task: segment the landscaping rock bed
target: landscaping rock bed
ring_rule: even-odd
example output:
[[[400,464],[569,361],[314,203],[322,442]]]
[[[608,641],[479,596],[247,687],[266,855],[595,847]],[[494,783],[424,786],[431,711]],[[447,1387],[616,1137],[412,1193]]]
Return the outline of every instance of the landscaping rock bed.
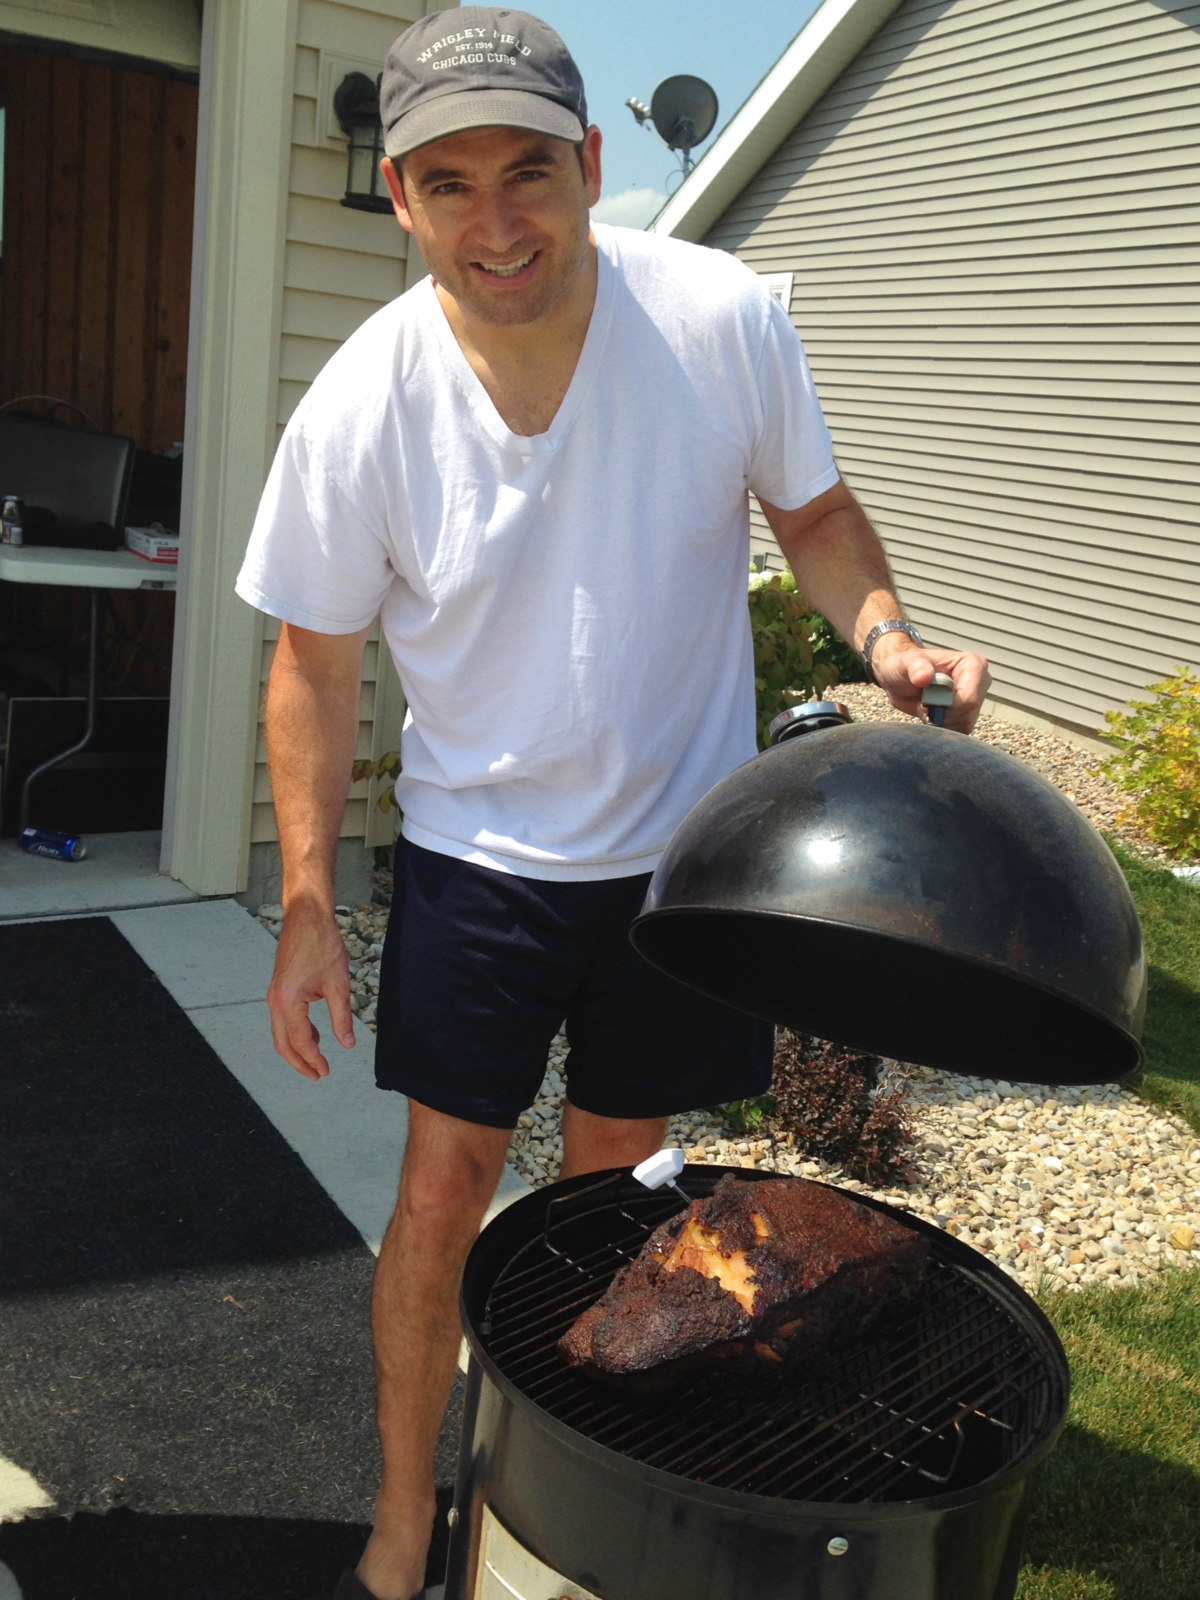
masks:
[[[1045,1088],[964,1078],[920,1068],[908,1068],[903,1078],[918,1137],[905,1155],[919,1176],[912,1186],[876,1188],[849,1178],[836,1166],[806,1158],[767,1124],[755,1133],[733,1134],[721,1120],[703,1113],[672,1119],[666,1143],[683,1147],[688,1161],[759,1168],[808,1177],[879,1198],[948,1229],[989,1256],[1027,1288],[1045,1280],[1054,1287],[1077,1288],[1097,1282],[1130,1283],[1166,1266],[1200,1261],[1200,1142],[1187,1126],[1124,1091]],[[550,1071],[537,1102],[521,1119],[509,1156],[515,1168],[534,1186],[550,1182],[563,1153],[558,1131],[564,1085],[560,1070],[567,1045],[560,1035],[551,1050]]]
[[[1066,1090],[967,1079],[919,1068],[899,1068],[918,1137],[905,1155],[918,1174],[912,1186],[876,1189],[848,1178],[838,1167],[806,1158],[767,1122],[752,1134],[736,1135],[720,1117],[702,1110],[671,1120],[667,1143],[684,1147],[688,1161],[751,1166],[810,1177],[876,1196],[953,1231],[1029,1288],[1042,1283],[1066,1289],[1135,1282],[1165,1267],[1200,1263],[1200,1141],[1185,1123],[1118,1089]],[[1103,758],[1044,731],[984,716],[975,735],[1024,761],[1062,789],[1094,824],[1146,858],[1166,861],[1135,823],[1118,821],[1128,799],[1098,772]],[[535,1187],[552,1181],[562,1156],[560,1130],[566,1042],[561,1033],[550,1048],[547,1075],[536,1103],[519,1121],[509,1155],[514,1168]],[[373,1030],[379,963],[390,895],[390,873],[376,871],[375,905],[338,908],[338,922],[350,956],[353,1010]],[[845,684],[833,692],[859,720],[904,720],[877,687]],[[283,909],[264,905],[258,919],[278,938]]]

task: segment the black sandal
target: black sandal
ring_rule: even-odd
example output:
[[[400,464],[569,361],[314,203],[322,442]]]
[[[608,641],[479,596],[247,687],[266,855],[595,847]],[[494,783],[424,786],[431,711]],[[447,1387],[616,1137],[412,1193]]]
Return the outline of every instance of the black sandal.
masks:
[[[333,1600],[377,1600],[361,1581],[353,1569],[345,1570],[334,1593]],[[424,1586],[411,1600],[426,1600],[426,1590]]]

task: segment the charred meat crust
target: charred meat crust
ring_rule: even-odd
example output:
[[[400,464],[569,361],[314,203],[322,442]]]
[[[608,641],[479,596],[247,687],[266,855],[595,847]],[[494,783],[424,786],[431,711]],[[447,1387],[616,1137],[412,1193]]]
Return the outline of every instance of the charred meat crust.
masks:
[[[815,1358],[833,1342],[860,1335],[892,1307],[914,1295],[923,1280],[928,1252],[924,1239],[900,1223],[836,1191],[792,1177],[751,1183],[727,1174],[711,1194],[656,1229],[635,1261],[616,1276],[602,1298],[580,1317],[557,1344],[562,1360],[592,1376],[643,1389],[664,1388],[694,1369],[748,1361],[776,1368]],[[686,1248],[689,1240],[710,1240],[714,1252],[701,1269],[687,1263],[702,1258]],[[739,1269],[749,1287],[750,1309],[720,1280],[735,1281]]]

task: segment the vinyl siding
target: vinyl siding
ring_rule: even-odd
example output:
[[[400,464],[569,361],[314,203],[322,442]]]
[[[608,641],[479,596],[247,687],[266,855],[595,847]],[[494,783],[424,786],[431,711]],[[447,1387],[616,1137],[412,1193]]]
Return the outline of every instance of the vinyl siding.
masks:
[[[997,699],[1085,730],[1178,663],[1200,663],[1200,457],[1200,270],[1200,5],[1160,0],[906,0],[709,231],[705,242],[734,252],[758,272],[793,272],[791,314],[804,340],[844,473],[883,535],[906,606],[935,643],[982,648],[992,657]],[[754,546],[781,562],[756,509]]]
[[[337,84],[342,69],[322,58],[358,58],[366,69],[372,61],[381,65],[392,41],[408,23],[445,6],[417,0],[375,0],[353,5],[337,0],[300,0],[296,54],[276,424],[280,434],[308,387],[332,354],[368,317],[407,288],[407,238],[391,216],[362,213],[342,206],[346,175],[345,142],[329,135],[326,96]],[[405,704],[388,652],[379,650],[377,624],[365,651],[357,756],[376,758],[398,745]],[[377,785],[356,784],[351,788],[341,827],[341,837],[361,838],[366,845],[391,843],[394,816],[377,810]],[[277,838],[259,703],[259,731],[253,772],[251,843]],[[268,618],[263,641],[260,678],[264,686],[279,628]]]
[[[339,204],[346,188],[345,143],[327,136],[327,108],[319,96],[331,86],[328,72],[322,74],[322,53],[382,63],[390,44],[404,25],[425,14],[422,0],[375,0],[368,6],[346,5],[337,0],[300,0],[294,102],[277,421],[281,431],[310,382],[334,348],[382,306],[405,290],[406,236],[391,217],[352,211]]]
[[[381,646],[378,622],[372,626],[364,653],[355,759],[376,759],[398,743],[397,716],[402,720],[403,702],[387,650]],[[377,803],[381,787],[376,780],[351,784],[340,836],[363,839],[365,845],[391,842],[394,819],[393,812],[379,813]],[[266,763],[266,747],[261,695],[252,793],[251,844],[276,840],[277,836],[269,776]],[[276,619],[266,617],[260,670],[261,688],[265,688],[281,626]],[[382,702],[389,689],[393,697],[390,709]]]

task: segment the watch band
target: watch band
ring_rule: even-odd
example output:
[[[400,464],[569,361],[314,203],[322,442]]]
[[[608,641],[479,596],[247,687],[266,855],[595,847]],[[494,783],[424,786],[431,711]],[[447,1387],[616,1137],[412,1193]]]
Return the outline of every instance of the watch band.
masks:
[[[868,683],[878,684],[871,662],[873,649],[879,638],[889,632],[900,631],[905,633],[919,646],[923,646],[923,640],[915,625],[900,619],[891,619],[876,624],[868,633],[860,652]]]

